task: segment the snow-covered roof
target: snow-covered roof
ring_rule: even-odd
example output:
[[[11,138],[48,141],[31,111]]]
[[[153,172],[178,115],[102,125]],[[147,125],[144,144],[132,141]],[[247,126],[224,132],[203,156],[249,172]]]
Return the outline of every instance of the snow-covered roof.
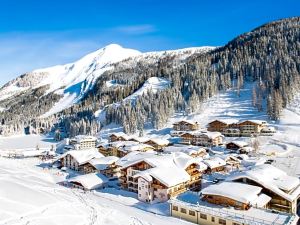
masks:
[[[274,127],[265,127],[260,130],[262,131],[264,131],[267,132],[265,131],[270,132],[276,132],[276,128]]]
[[[178,121],[172,124],[174,125],[182,123],[187,123],[193,125],[195,125],[199,123],[191,120],[180,120],[182,121]]]
[[[236,145],[241,148],[246,147],[244,146],[248,146],[248,143],[243,141],[232,141],[228,143],[226,144],[228,144],[232,143]]]
[[[299,178],[290,176],[283,171],[271,165],[267,164],[261,164],[263,165],[256,166],[238,173],[232,175],[228,177],[228,180],[233,180],[231,181],[237,180],[242,178],[246,178],[254,181],[262,186],[267,189],[292,202],[296,198],[297,198],[300,193],[300,183]]]
[[[244,147],[240,148],[245,152],[250,152],[254,151],[254,148],[249,146]]]
[[[105,176],[99,173],[88,173],[90,174],[80,175],[67,180],[72,183],[77,183],[81,184],[84,188],[89,190],[98,188],[103,185],[103,184],[108,183],[109,179]]]
[[[125,140],[129,140],[130,138],[131,137],[123,132],[117,132],[119,133],[114,133],[109,136],[112,136],[121,137],[125,139]]]
[[[164,152],[170,152],[168,153],[177,152],[182,152],[188,154],[188,155],[197,154],[201,152],[206,152],[205,148],[197,146],[189,145],[176,145],[172,146],[168,146],[163,149]]]
[[[74,140],[78,143],[85,141],[97,141],[97,138],[92,136],[82,135],[78,135],[76,136],[72,139],[70,140]]]
[[[217,137],[221,136],[223,135],[219,132],[202,131],[201,131],[197,130],[198,131],[185,131],[184,134],[191,134],[191,135],[200,137],[201,136],[205,136],[209,138],[209,139],[213,139]]]
[[[111,141],[110,146],[117,148],[122,151],[126,152],[137,151],[141,151],[145,149],[155,149],[150,145],[133,141],[115,141],[117,142],[112,142]]]
[[[205,213],[209,213],[213,216],[224,218],[229,218],[233,221],[239,224],[261,224],[263,220],[264,224],[274,224],[278,225],[291,224],[296,224],[298,220],[298,216],[281,212],[273,212],[272,210],[260,208],[251,207],[250,209],[246,210],[239,210],[232,207],[225,207],[221,205],[212,204],[205,201],[201,201],[198,195],[193,192],[187,191],[177,196],[176,199],[172,199],[169,201],[175,205],[180,206],[184,208],[194,210]],[[254,206],[255,201],[251,203]],[[259,196],[259,197],[263,194],[260,194]]]
[[[267,122],[263,120],[247,120],[243,121],[240,121],[239,124],[249,121],[250,122],[261,125],[263,124],[267,124]]]
[[[108,157],[97,158],[91,159],[89,162],[90,164],[98,170],[104,170],[110,165],[118,161],[119,159],[118,157],[114,156],[106,156]]]
[[[129,139],[130,140],[136,141],[141,143],[145,142],[149,140],[149,138],[145,137],[130,136]]]
[[[221,122],[228,125],[231,124],[237,123],[240,121],[236,119],[231,119],[227,118],[229,119],[218,119],[211,122],[210,123],[217,121]]]
[[[150,165],[152,168],[142,171],[138,172],[134,177],[142,177],[147,180],[150,180],[149,176],[155,178],[168,187],[174,186],[180,183],[188,181],[190,179],[190,175],[186,171],[185,169],[192,164],[196,164],[199,171],[202,171],[206,169],[205,165],[201,161],[186,154],[180,152],[168,154],[160,154],[154,153],[142,152],[138,154],[133,154],[133,152],[127,155],[123,158],[118,161],[117,164],[122,166],[122,168],[126,168],[131,166],[140,162],[144,162]]]
[[[150,176],[156,179],[168,187],[171,187],[177,185],[181,183],[186,182],[190,179],[190,175],[184,170],[179,168],[176,166],[171,164],[167,167],[158,167],[152,168],[138,173],[133,177],[142,177],[146,179],[150,177],[147,176]]]
[[[219,157],[214,157],[212,158],[203,160],[203,161],[209,168],[213,169],[221,166],[225,166],[226,164],[225,160],[224,160]]]
[[[68,155],[72,156],[78,163],[80,165],[81,165],[91,160],[91,159],[105,157],[96,149],[88,149],[86,150],[72,150],[65,153],[59,157],[59,159],[63,158]]]
[[[210,185],[202,190],[201,193],[204,195],[215,195],[229,198],[237,201],[242,203],[249,204],[253,201],[257,199],[260,192],[261,192],[262,188],[260,187],[255,186],[242,183],[232,182],[220,182],[222,183]]]
[[[157,144],[158,145],[162,145],[160,146],[167,145],[169,144],[169,141],[165,139],[159,138],[152,138],[148,140],[151,141]]]
[[[250,157],[246,158],[244,157],[241,163],[243,166],[247,167],[254,166],[263,165],[266,161],[266,159],[264,158],[248,158]]]

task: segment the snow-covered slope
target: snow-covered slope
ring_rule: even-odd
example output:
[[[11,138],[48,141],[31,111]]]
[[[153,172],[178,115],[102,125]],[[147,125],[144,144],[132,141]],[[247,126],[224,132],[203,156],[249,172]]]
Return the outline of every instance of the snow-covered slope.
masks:
[[[162,90],[166,88],[170,85],[170,81],[166,79],[162,78],[155,77],[151,77],[145,82],[141,88],[136,91],[136,92],[124,99],[124,101],[131,100],[135,100],[137,97],[147,93],[148,92],[156,93],[157,91]]]

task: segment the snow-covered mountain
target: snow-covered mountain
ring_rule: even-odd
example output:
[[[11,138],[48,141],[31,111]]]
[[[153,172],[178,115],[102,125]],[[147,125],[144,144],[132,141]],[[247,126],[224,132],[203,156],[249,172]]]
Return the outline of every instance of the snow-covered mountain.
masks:
[[[96,117],[97,111],[106,116],[100,126],[111,124],[122,124],[126,133],[135,133],[138,129],[142,130],[146,122],[157,128],[165,125],[167,120],[176,112],[190,113],[197,110],[202,102],[229,88],[241,89],[245,81],[255,81],[260,80],[260,86],[255,88],[256,105],[261,108],[262,99],[267,99],[267,107],[268,115],[274,120],[278,119],[280,110],[289,103],[299,89],[299,31],[300,17],[296,17],[277,21],[264,25],[237,37],[223,46],[218,48],[206,47],[143,53],[135,50],[123,48],[118,45],[111,45],[92,53],[73,63],[32,71],[21,76],[3,86],[0,90],[0,133],[10,134],[21,133],[31,127],[35,130],[45,132],[63,127],[69,136],[73,136],[83,133],[93,134],[100,129],[99,122]]]
[[[177,58],[179,62],[185,59],[192,54],[197,53],[211,51],[215,47],[199,47],[165,51],[141,53],[140,51],[132,49],[124,48],[117,44],[111,44],[87,55],[75,62],[64,65],[59,65],[51,67],[39,69],[33,71],[25,74],[15,79],[3,86],[0,90],[0,101],[21,93],[26,90],[33,89],[48,85],[44,95],[53,92],[63,97],[47,112],[40,117],[44,118],[50,116],[63,110],[80,101],[83,96],[92,88],[97,78],[105,72],[114,68],[113,65],[121,61],[122,61],[121,66],[126,67],[132,67],[141,62],[153,63],[164,56],[180,56]],[[115,86],[108,83],[111,81],[107,81],[108,86]]]
[[[0,91],[1,100],[12,96],[30,88],[34,89],[45,85],[49,86],[45,94],[49,93],[54,91],[59,94],[65,94],[65,98],[71,101],[69,96],[73,96],[71,102],[79,99],[93,84],[98,77],[104,72],[110,69],[112,64],[127,58],[142,54],[139,51],[131,49],[124,48],[116,44],[112,44],[87,55],[75,62],[64,65],[60,65],[42,69],[38,69],[19,77],[5,85]]]

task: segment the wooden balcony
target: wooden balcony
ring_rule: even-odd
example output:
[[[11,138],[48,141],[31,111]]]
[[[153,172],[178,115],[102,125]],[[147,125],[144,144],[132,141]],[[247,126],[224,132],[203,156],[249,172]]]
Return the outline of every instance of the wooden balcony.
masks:
[[[182,188],[176,191],[172,191],[174,192],[169,193],[169,197],[173,197],[177,196],[182,193],[183,193],[188,189],[186,188]]]
[[[151,186],[154,188],[159,189],[164,189],[165,187],[160,184],[155,184],[154,182]]]

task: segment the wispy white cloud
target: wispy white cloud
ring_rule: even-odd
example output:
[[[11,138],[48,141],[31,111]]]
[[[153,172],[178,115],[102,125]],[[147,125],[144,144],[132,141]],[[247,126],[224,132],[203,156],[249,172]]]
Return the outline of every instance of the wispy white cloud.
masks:
[[[137,35],[153,33],[157,31],[157,29],[154,25],[148,24],[140,24],[142,25],[138,25],[122,26],[114,28],[115,30],[120,32],[123,33],[131,35]]]

